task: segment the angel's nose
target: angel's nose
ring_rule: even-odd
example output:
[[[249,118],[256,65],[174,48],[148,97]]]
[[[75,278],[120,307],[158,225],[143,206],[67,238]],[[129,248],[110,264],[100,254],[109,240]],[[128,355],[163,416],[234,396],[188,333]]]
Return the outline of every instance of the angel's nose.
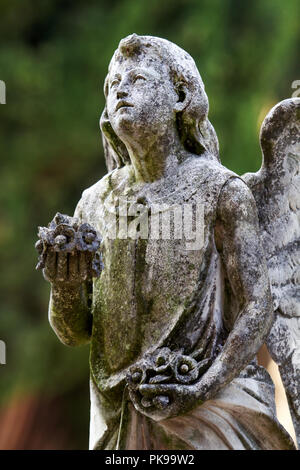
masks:
[[[128,96],[128,93],[124,90],[119,90],[117,93],[117,98],[119,99],[124,98]]]

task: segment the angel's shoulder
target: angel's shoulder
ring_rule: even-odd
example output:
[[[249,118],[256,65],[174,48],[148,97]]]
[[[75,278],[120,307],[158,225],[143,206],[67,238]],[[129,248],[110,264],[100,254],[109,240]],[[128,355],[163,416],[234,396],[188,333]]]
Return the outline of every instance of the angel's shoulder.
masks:
[[[218,203],[218,214],[220,218],[230,223],[241,220],[252,220],[253,218],[257,219],[257,209],[254,197],[250,189],[244,181],[239,176],[233,176],[227,180],[220,192]]]
[[[113,170],[102,177],[101,179],[91,186],[83,191],[81,198],[78,203],[75,210],[75,217],[78,217],[82,220],[88,220],[88,214],[96,209],[106,198],[113,189],[125,178],[126,168],[122,167]]]

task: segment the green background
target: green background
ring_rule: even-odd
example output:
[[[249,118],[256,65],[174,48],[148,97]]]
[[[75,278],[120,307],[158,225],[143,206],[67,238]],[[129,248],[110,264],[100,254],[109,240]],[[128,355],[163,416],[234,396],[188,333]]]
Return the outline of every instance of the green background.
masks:
[[[1,180],[0,191],[0,338],[7,344],[7,364],[0,367],[0,407],[4,410],[17,400],[22,401],[26,397],[42,397],[55,408],[56,402],[62,416],[60,423],[68,430],[67,444],[61,443],[61,447],[87,448],[89,412],[88,372],[88,347],[70,349],[59,343],[47,322],[49,287],[35,267],[37,257],[34,247],[38,225],[46,225],[57,211],[72,214],[83,190],[106,173],[98,121],[104,105],[102,88],[109,61],[121,38],[132,33],[154,35],[171,40],[189,52],[194,58],[204,81],[210,102],[210,117],[219,137],[222,163],[239,173],[258,170],[261,160],[258,137],[260,125],[268,110],[277,102],[292,95],[292,81],[299,79],[300,0],[249,0],[154,0],[66,1],[0,0],[0,79],[5,81],[7,89],[6,105],[0,105]]]

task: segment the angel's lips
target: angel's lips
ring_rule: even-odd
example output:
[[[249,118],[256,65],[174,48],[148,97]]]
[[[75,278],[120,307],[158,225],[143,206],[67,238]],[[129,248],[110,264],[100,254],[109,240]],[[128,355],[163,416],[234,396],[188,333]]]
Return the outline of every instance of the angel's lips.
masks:
[[[120,109],[120,108],[129,107],[133,107],[133,105],[132,104],[125,101],[121,101],[117,104],[116,109],[116,111]]]

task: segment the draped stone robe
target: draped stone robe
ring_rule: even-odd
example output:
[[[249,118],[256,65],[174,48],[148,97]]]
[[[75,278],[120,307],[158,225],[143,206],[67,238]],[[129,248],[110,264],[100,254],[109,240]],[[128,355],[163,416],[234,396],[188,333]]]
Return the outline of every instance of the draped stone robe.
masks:
[[[275,418],[274,386],[266,371],[254,361],[213,399],[182,416],[155,422],[135,410],[129,399],[125,384],[125,377],[130,367],[145,355],[165,346],[189,354],[197,352],[199,360],[213,358],[219,353],[239,311],[239,301],[232,293],[214,241],[214,230],[219,196],[222,188],[230,178],[238,177],[214,159],[191,157],[165,178],[136,189],[131,185],[127,167],[112,171],[96,184],[84,192],[74,215],[95,227],[103,238],[101,251],[104,265],[100,278],[94,280],[92,298],[93,328],[91,342],[91,414],[90,447],[96,449],[115,449],[117,444],[124,449],[285,449],[294,448],[291,440]],[[174,216],[170,214],[170,239],[145,238],[110,238],[122,217],[122,210],[116,215],[120,202],[129,201],[128,206],[136,203],[154,213],[158,204],[165,204],[166,209],[188,206],[201,209],[198,220],[194,209],[193,221],[201,235],[201,244],[192,250],[187,248],[187,237],[176,238],[174,231]]]

